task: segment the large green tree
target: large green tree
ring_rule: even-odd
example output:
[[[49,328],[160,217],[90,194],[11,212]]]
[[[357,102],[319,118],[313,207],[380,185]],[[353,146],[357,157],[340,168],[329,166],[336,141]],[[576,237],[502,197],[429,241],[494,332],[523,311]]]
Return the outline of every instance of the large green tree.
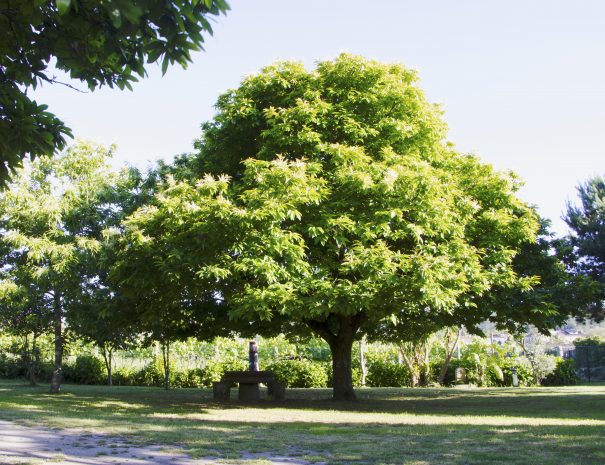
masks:
[[[56,158],[41,157],[19,170],[7,189],[0,194],[0,218],[1,224],[0,249],[4,252],[1,287],[4,306],[34,309],[42,305],[51,318],[55,342],[54,368],[51,385],[52,393],[60,390],[64,344],[64,325],[66,318],[90,301],[89,290],[99,275],[90,272],[90,264],[102,249],[103,237],[102,232],[107,222],[108,210],[113,210],[106,202],[105,193],[118,178],[108,163],[110,150],[80,142]]]
[[[525,243],[533,240],[538,227],[534,212],[514,195],[520,183],[513,175],[496,171],[473,156],[460,154],[445,140],[446,128],[439,108],[428,103],[418,86],[416,73],[400,65],[388,65],[345,54],[333,61],[320,62],[311,72],[298,63],[279,63],[262,70],[219,98],[216,118],[204,125],[196,156],[174,168],[173,178],[150,206],[140,210],[127,221],[123,245],[123,266],[154,251],[145,274],[129,277],[140,288],[154,289],[166,283],[190,296],[205,295],[222,300],[225,316],[253,327],[264,322],[278,324],[284,333],[311,331],[329,343],[333,358],[334,399],[354,399],[351,370],[351,351],[354,340],[391,320],[433,329],[478,311],[471,302],[494,287],[519,286],[511,261]]]
[[[591,304],[585,306],[585,316],[598,321],[605,319],[605,176],[595,176],[577,187],[580,205],[569,203],[563,218],[571,230],[571,234],[561,243],[561,248],[567,257],[570,267],[575,274],[591,278],[599,287],[599,292],[595,293],[595,297]]]
[[[149,0],[0,0],[0,186],[6,183],[11,171],[18,167],[25,156],[49,155],[65,147],[65,136],[72,136],[68,127],[44,106],[28,97],[28,91],[42,84],[52,84],[57,82],[49,66],[54,59],[55,68],[68,72],[71,78],[84,82],[90,90],[105,85],[131,89],[131,83],[146,75],[145,64],[161,61],[163,73],[170,64],[178,63],[184,67],[191,61],[191,52],[202,49],[204,34],[213,32],[209,19],[228,11],[226,0],[177,0],[171,1]]]

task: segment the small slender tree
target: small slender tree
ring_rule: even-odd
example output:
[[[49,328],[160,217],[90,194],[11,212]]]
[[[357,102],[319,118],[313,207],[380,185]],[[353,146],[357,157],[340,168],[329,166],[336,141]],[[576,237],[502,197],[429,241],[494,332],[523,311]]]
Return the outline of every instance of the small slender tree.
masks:
[[[10,285],[25,285],[20,277],[27,271],[29,281],[43,292],[45,309],[51,316],[55,344],[54,367],[51,384],[51,393],[60,392],[64,345],[64,326],[70,312],[77,308],[85,294],[82,280],[83,270],[100,248],[101,234],[99,218],[103,203],[101,194],[115,177],[108,164],[109,150],[83,143],[79,143],[55,159],[41,157],[17,172],[8,189],[0,194],[0,210],[2,214],[2,228],[4,232],[0,238],[1,247],[12,257],[11,262],[3,271],[4,282]],[[37,293],[23,305],[30,306],[40,300]]]

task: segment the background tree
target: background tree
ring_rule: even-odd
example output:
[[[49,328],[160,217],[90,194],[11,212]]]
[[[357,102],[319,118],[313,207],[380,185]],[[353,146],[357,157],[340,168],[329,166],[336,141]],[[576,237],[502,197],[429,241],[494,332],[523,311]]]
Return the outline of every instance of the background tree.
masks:
[[[386,65],[345,54],[335,60],[319,63],[316,70],[308,72],[299,63],[281,63],[268,67],[219,98],[215,120],[205,124],[197,155],[174,172],[176,180],[156,196],[152,206],[141,210],[128,220],[124,243],[126,264],[152,250],[159,252],[139,286],[169,280],[175,289],[197,290],[224,299],[229,317],[251,325],[265,321],[279,321],[285,333],[309,330],[325,340],[331,348],[335,399],[353,399],[351,352],[353,341],[393,318],[436,328],[476,309],[464,304],[498,286],[517,286],[518,282],[511,261],[525,242],[532,241],[538,226],[533,211],[514,195],[519,184],[513,176],[497,172],[473,157],[459,154],[445,140],[446,128],[438,108],[428,103],[417,85],[415,73],[399,65]]]
[[[145,0],[109,0],[101,2],[82,0],[48,0],[16,1],[0,0],[0,185],[5,184],[11,171],[21,165],[21,160],[28,154],[32,157],[51,154],[65,147],[65,136],[71,136],[71,131],[43,105],[38,104],[27,95],[27,91],[45,83],[58,83],[48,68],[52,59],[56,60],[56,68],[68,72],[71,78],[84,82],[90,90],[105,85],[131,89],[131,83],[146,75],[145,64],[161,61],[164,74],[169,64],[177,63],[184,67],[191,61],[191,51],[201,50],[205,33],[213,33],[209,19],[226,12],[229,8],[225,0],[177,0],[173,1]]]
[[[597,176],[577,187],[580,203],[579,207],[569,202],[563,218],[571,230],[571,234],[565,240],[560,242],[560,250],[564,253],[571,270],[578,276],[584,276],[593,280],[594,284],[598,289],[591,303],[584,306],[584,316],[599,321],[605,319],[605,184],[605,177]]]
[[[2,271],[6,287],[18,285],[25,286],[27,282],[39,287],[46,297],[44,303],[51,314],[55,341],[54,368],[50,390],[57,393],[60,389],[64,340],[64,321],[70,312],[75,311],[83,302],[86,273],[82,271],[90,261],[90,255],[100,251],[103,203],[102,193],[114,182],[115,177],[108,164],[109,150],[83,143],[79,143],[54,160],[43,156],[20,170],[8,189],[0,194],[0,209],[2,216],[4,233],[0,239],[1,248],[13,256],[12,263]],[[30,307],[38,302],[39,293],[29,294],[26,306]],[[27,272],[27,279],[20,278]]]
[[[137,315],[126,305],[124,300],[109,281],[109,272],[114,253],[112,235],[119,234],[123,231],[122,223],[125,218],[151,199],[157,182],[153,174],[143,176],[136,168],[128,168],[112,176],[105,185],[100,186],[93,201],[88,203],[87,208],[82,210],[79,215],[82,221],[86,222],[89,233],[98,239],[98,249],[95,254],[84,255],[76,270],[81,288],[81,294],[78,305],[72,308],[69,315],[70,330],[87,342],[95,344],[100,350],[104,360],[109,386],[113,384],[112,368],[113,364],[113,355],[116,350],[123,350],[138,342],[138,336],[141,329],[137,323]]]
[[[23,339],[23,358],[25,365],[26,377],[31,385],[36,385],[36,370],[39,364],[37,343],[39,336],[45,333],[51,328],[52,316],[49,288],[48,283],[37,278],[34,273],[35,269],[17,261],[21,258],[18,254],[8,252],[2,255],[0,259],[2,263],[0,273],[0,331],[19,336]]]

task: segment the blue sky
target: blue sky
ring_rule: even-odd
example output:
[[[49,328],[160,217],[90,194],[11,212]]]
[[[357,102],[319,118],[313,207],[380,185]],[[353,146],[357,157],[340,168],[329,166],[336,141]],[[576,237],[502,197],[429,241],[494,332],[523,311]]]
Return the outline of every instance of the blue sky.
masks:
[[[134,86],[134,92],[103,89],[84,95],[61,86],[45,86],[35,95],[72,128],[76,136],[107,144],[117,144],[116,164],[128,163],[144,168],[153,160],[191,151],[201,123],[211,118],[216,97],[226,89],[237,86],[241,78],[276,60],[294,59],[312,66],[317,60],[330,59],[344,51],[387,62],[400,62],[419,71],[422,86],[430,101],[441,104],[450,128],[449,138],[461,151],[472,152],[499,169],[516,171],[526,183],[520,195],[527,201],[538,206],[542,215],[552,220],[555,231],[561,234],[567,230],[560,218],[566,201],[575,199],[575,186],[589,177],[605,173],[605,4],[602,0],[524,0],[493,1],[487,0],[378,0],[372,1],[310,0],[230,0],[231,11],[215,23],[215,35],[207,39],[205,52],[194,55],[194,62],[186,71],[173,66],[163,78],[155,64],[149,68],[149,77]]]

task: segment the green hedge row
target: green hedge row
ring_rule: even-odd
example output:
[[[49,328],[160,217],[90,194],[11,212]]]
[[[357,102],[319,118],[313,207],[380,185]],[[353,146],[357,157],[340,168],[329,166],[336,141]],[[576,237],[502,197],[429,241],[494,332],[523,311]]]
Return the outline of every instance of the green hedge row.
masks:
[[[513,368],[516,368],[519,385],[526,386],[534,384],[533,376],[530,368],[519,359],[511,359],[502,360],[499,366],[480,366],[466,360],[452,360],[445,379],[445,385],[455,385],[455,372],[457,368],[464,368],[466,372],[466,381],[481,386],[513,386]],[[293,359],[276,362],[262,368],[274,372],[277,378],[291,388],[311,388],[332,387],[332,371],[330,362],[323,362]],[[235,360],[228,362],[210,363],[203,368],[180,370],[170,369],[170,387],[187,388],[211,387],[213,382],[219,381],[225,371],[246,369],[244,361]],[[411,377],[407,366],[384,359],[375,359],[369,361],[366,385],[372,387],[402,387],[411,385]],[[101,359],[88,355],[78,356],[74,363],[64,365],[64,381],[79,384],[107,384],[107,377],[105,367]],[[125,386],[162,386],[164,382],[164,373],[160,360],[149,363],[143,368],[138,370],[123,368],[113,371],[113,384]],[[578,383],[573,360],[558,359],[556,369],[543,380],[543,385],[572,385]],[[20,359],[0,356],[0,377],[9,378],[21,378],[25,376],[25,369]],[[40,382],[49,382],[52,372],[52,365],[47,363],[36,366],[37,378]],[[431,378],[428,383],[436,382],[441,366],[435,363],[431,368]],[[361,386],[361,371],[357,368],[353,368],[353,380],[355,386]]]

